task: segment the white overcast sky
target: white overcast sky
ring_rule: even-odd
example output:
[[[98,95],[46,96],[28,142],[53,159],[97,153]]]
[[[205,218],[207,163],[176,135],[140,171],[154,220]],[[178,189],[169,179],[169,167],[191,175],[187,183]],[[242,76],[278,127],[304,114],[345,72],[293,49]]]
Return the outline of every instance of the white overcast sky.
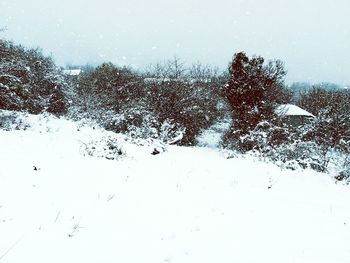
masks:
[[[8,28],[0,36],[31,47],[40,46],[47,54],[51,54],[60,65],[71,64],[99,63],[106,61],[140,67],[177,56],[189,64],[196,61],[225,68],[235,52],[245,51],[250,55],[254,54],[261,55],[267,59],[280,59],[285,62],[288,73],[287,82],[299,81],[320,82],[325,81],[346,84],[350,84],[350,0],[177,0],[150,0],[146,1],[136,0],[0,0],[0,27]]]

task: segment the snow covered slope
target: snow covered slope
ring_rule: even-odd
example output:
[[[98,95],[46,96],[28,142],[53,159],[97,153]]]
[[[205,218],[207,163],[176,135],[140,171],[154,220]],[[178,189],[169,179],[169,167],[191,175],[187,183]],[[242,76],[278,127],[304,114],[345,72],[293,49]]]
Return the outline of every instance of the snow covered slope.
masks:
[[[311,171],[284,171],[271,164],[263,163],[249,157],[226,158],[224,153],[214,149],[169,146],[166,151],[156,155],[150,155],[153,145],[140,146],[132,145],[120,137],[116,137],[126,155],[114,160],[87,155],[84,146],[90,142],[101,142],[114,136],[102,130],[85,127],[69,121],[39,116],[29,116],[27,120],[33,126],[26,130],[0,131],[0,263],[13,263],[28,262],[43,263],[82,262],[86,263],[145,262],[276,262],[280,263],[295,262],[350,262],[350,187],[335,183],[329,176]]]

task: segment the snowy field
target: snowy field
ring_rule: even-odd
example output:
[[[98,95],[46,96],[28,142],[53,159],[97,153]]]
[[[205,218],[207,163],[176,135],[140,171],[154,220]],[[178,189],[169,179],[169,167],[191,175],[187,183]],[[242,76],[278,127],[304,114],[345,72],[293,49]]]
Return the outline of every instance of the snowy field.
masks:
[[[132,144],[122,137],[101,130],[82,126],[72,122],[40,116],[30,116],[23,121],[32,124],[27,130],[0,131],[0,263],[71,263],[161,262],[232,263],[248,262],[287,263],[291,262],[318,263],[350,263],[350,187],[334,181],[330,176],[312,171],[288,171],[252,158],[243,156],[227,159],[225,153],[214,148],[166,146],[159,155],[151,155],[154,147],[151,142]],[[103,157],[105,153],[100,142],[112,137],[119,141],[124,155],[109,160]],[[86,145],[93,145],[96,155],[87,155]]]

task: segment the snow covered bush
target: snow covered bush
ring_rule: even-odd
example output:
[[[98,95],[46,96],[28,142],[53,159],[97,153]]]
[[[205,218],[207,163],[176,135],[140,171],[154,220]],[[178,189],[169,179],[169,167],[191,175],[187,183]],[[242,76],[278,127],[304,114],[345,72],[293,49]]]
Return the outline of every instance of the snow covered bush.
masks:
[[[269,149],[282,144],[293,142],[292,133],[288,128],[284,127],[280,127],[273,124],[267,121],[262,121],[256,125],[255,129],[247,133],[242,135],[241,130],[236,130],[233,128],[225,137],[223,142],[224,146],[238,150],[242,152],[255,151],[265,152],[271,150]]]
[[[256,129],[244,136],[241,136],[230,146],[236,149],[243,149],[247,152],[273,162],[282,167],[291,169],[310,168],[317,171],[324,172],[328,171],[329,167],[338,171],[346,170],[349,166],[350,144],[350,140],[344,137],[339,141],[332,140],[329,133],[325,132],[323,124],[318,121],[314,123],[296,128],[288,126],[280,127],[265,122],[258,124]]]
[[[158,121],[162,124],[169,120],[176,126],[183,130],[183,138],[178,143],[184,145],[192,145],[196,144],[196,138],[200,133],[200,131],[209,127],[219,118],[225,115],[217,105],[222,100],[218,95],[220,90],[219,87],[214,88],[211,83],[195,82],[188,83],[184,80],[175,79],[171,79],[147,84],[147,95],[146,100],[151,110],[158,115]]]
[[[119,133],[127,134],[130,138],[135,139],[154,139],[159,140],[164,143],[174,143],[182,139],[185,132],[185,128],[174,121],[169,119],[166,119],[161,123],[158,116],[154,113],[145,108],[138,105],[128,108],[124,107],[121,114],[116,114],[106,122],[103,126],[108,130]]]
[[[23,114],[16,112],[4,110],[0,110],[0,129],[7,130],[25,130],[30,127],[30,125],[23,116]]]
[[[322,172],[326,171],[330,161],[333,158],[335,149],[331,147],[327,147],[323,144],[320,143],[320,138],[316,136],[311,136],[316,128],[316,124],[312,124],[297,128],[289,126],[278,126],[265,121],[258,124],[254,130],[243,136],[238,132],[235,139],[229,137],[226,142],[226,148],[227,147],[248,153],[268,161],[271,161],[284,168],[293,169],[303,169],[310,168]],[[234,130],[231,134],[235,134]]]
[[[321,149],[316,143],[312,141],[308,141],[296,140],[290,144],[288,143],[282,144],[275,148],[271,151],[266,154],[266,156],[280,166],[289,169],[293,169],[293,170],[302,168],[303,169],[309,168],[318,171],[323,172],[327,171],[327,166],[329,162],[330,158],[330,152],[324,154]]]
[[[55,65],[53,61],[50,57],[45,57],[39,49],[27,49],[21,46],[16,45],[9,41],[0,40],[0,109],[24,111],[35,114],[46,111],[51,113],[60,114],[66,112],[66,103],[64,94],[64,90],[67,89],[67,85],[60,70]]]
[[[335,179],[339,181],[343,181],[349,184],[350,184],[350,167],[348,168],[343,170],[339,172],[339,174],[335,176]]]
[[[174,121],[169,119],[166,119],[161,125],[159,129],[159,133],[158,138],[163,142],[169,144],[175,144],[180,141],[181,141],[186,131],[186,128],[178,124]]]
[[[141,138],[156,138],[158,133],[158,125],[157,117],[145,107],[139,104],[139,105],[127,105],[121,109],[121,113],[115,114],[114,118],[105,123],[104,127],[108,130],[114,131],[114,132],[127,134],[134,138],[138,137]]]
[[[120,145],[119,141],[116,138],[108,137],[109,136],[105,137],[100,140],[94,140],[90,142],[86,143],[82,143],[81,150],[82,154],[85,155],[93,156],[94,157],[105,158],[109,160],[117,160],[126,154]]]
[[[75,93],[72,104],[75,108],[75,113],[86,113],[95,117],[99,111],[112,111],[120,114],[122,107],[132,101],[144,98],[144,92],[140,86],[141,81],[136,73],[130,69],[125,67],[118,67],[111,63],[104,63],[95,68],[90,68],[87,70],[82,72],[80,76],[72,83]]]
[[[106,129],[113,132],[127,134],[134,138],[136,137],[143,138],[150,138],[157,137],[158,131],[158,126],[157,114],[151,111],[145,101],[145,91],[142,86],[140,78],[137,73],[128,68],[115,66],[111,63],[104,63],[95,68],[91,68],[83,73],[73,84],[75,92],[72,105],[68,115],[75,119],[82,119],[86,118],[95,121],[100,125]]]

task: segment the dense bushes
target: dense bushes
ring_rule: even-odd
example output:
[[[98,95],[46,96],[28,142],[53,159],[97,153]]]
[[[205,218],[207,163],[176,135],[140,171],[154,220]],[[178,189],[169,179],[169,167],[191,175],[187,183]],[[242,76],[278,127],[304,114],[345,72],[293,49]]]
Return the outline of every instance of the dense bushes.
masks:
[[[75,83],[75,98],[74,105],[79,107],[77,109],[93,114],[99,110],[108,110],[119,111],[123,105],[129,101],[143,97],[144,93],[140,87],[140,83],[141,81],[136,74],[127,68],[121,68],[117,67],[111,63],[105,63],[95,68],[85,72],[85,71],[79,76]]]
[[[298,104],[312,113],[318,118],[318,133],[322,133],[324,142],[322,143],[329,143],[331,147],[338,145],[340,141],[349,134],[350,128],[350,90],[328,90],[317,87],[315,87],[311,90],[301,95],[299,99]]]
[[[198,82],[190,83],[183,81],[170,80],[152,84],[147,86],[147,101],[152,111],[157,113],[160,123],[162,123],[169,120],[185,128],[183,141],[182,139],[181,144],[191,145],[195,143],[195,137],[199,134],[200,130],[208,127],[213,124],[222,113],[218,109],[217,105],[220,100],[218,87],[214,87],[206,83]]]
[[[76,91],[71,112],[75,117],[84,117],[88,116],[97,120],[107,129],[117,132],[128,133],[135,136],[161,138],[167,141],[173,141],[174,137],[179,138],[178,143],[186,145],[191,145],[195,143],[195,138],[201,130],[207,128],[217,120],[218,116],[223,114],[222,110],[217,106],[222,99],[220,93],[221,80],[206,67],[201,68],[198,64],[190,69],[184,69],[177,59],[166,66],[165,65],[152,68],[145,74],[138,73],[126,68],[120,68],[110,63],[105,63],[96,68],[84,73],[75,80],[74,86]],[[194,73],[199,79],[198,79],[193,77]]]
[[[307,139],[315,142],[320,151],[320,155],[324,160],[324,164],[327,166],[331,158],[335,155],[340,155],[343,157],[338,160],[338,165],[345,169],[349,169],[350,165],[348,161],[350,153],[350,91],[346,90],[322,89],[324,88],[315,87],[311,90],[301,95],[298,104],[316,115],[317,119],[312,128],[308,130]]]
[[[27,49],[8,41],[0,40],[0,109],[27,111],[31,113],[39,113],[45,111],[57,114],[63,113],[67,110],[64,91],[68,87],[60,71],[49,57],[45,57],[39,49]]]

